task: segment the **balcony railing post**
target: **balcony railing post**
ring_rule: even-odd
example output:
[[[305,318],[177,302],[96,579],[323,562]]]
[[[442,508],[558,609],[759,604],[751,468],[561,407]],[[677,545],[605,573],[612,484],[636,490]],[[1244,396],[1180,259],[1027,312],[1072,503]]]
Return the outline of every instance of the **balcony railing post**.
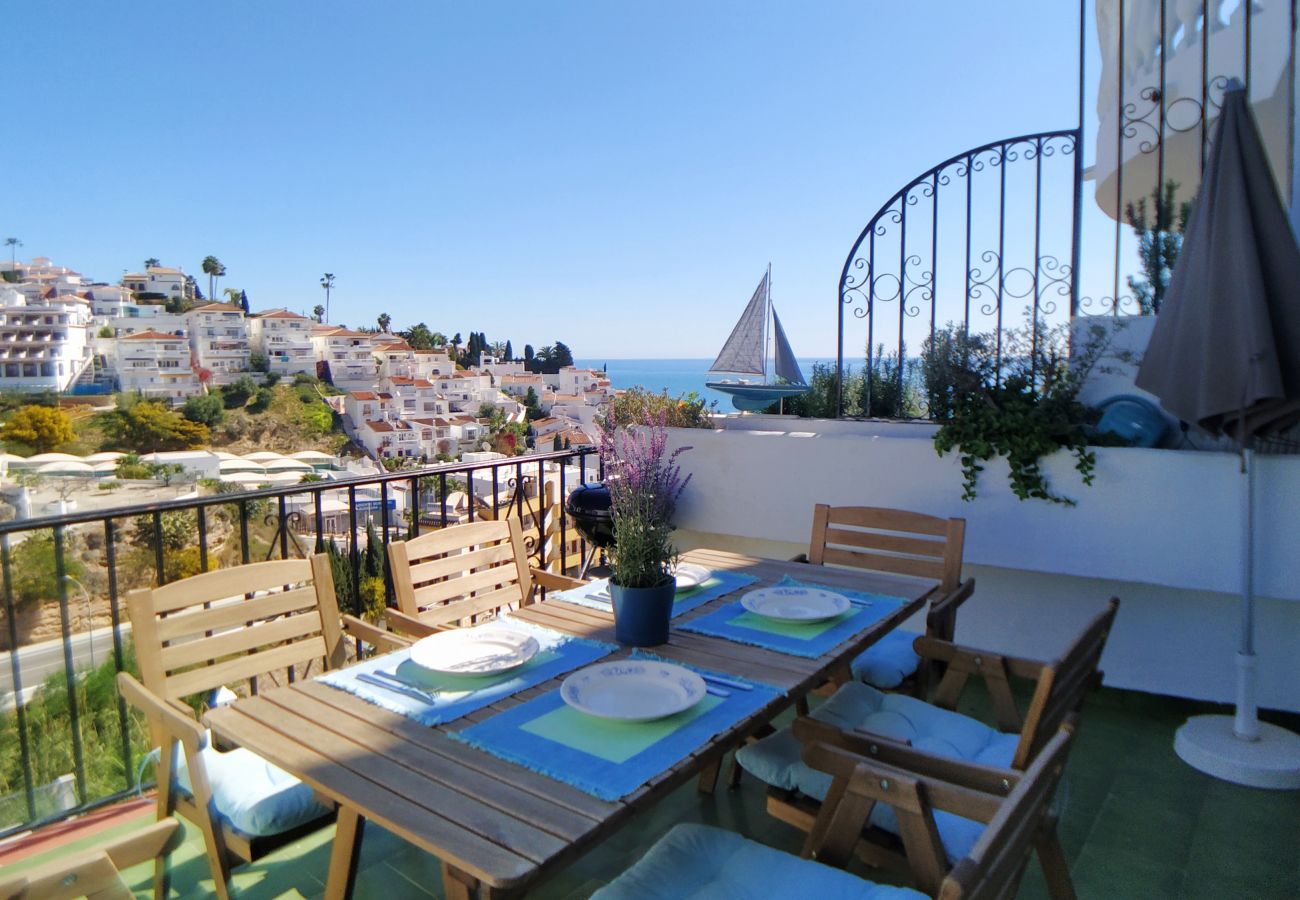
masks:
[[[107,574],[107,584],[111,621],[115,670],[120,673],[126,670],[122,636],[122,627],[116,568],[116,530],[112,519],[104,519],[105,554]],[[130,739],[130,726],[127,708],[124,698],[118,693],[117,698],[118,716],[124,766],[125,789],[131,789],[135,783],[135,771]],[[204,520],[200,507],[200,529],[202,534]],[[206,552],[203,557],[206,572]]]
[[[87,803],[87,790],[84,759],[84,751],[80,726],[80,715],[76,692],[77,682],[75,664],[72,648],[70,615],[68,606],[67,587],[68,578],[66,569],[65,546],[65,534],[63,526],[55,526],[54,533],[55,567],[58,586],[58,597],[62,643],[71,732],[73,741],[74,771],[79,802]]]
[[[36,819],[35,788],[31,760],[20,660],[20,652],[18,643],[17,612],[13,594],[9,535],[0,535],[0,566],[2,570],[6,620],[10,650],[10,661],[11,677],[19,739],[25,796],[29,819]]]

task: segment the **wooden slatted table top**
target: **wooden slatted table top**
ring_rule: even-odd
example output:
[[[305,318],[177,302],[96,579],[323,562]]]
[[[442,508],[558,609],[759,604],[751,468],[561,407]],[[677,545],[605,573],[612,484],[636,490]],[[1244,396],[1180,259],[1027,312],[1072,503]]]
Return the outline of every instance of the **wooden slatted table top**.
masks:
[[[584,853],[634,813],[690,779],[841,666],[922,607],[934,584],[894,577],[769,560],[720,551],[697,550],[683,555],[683,560],[717,570],[745,571],[760,581],[682,615],[674,624],[708,613],[750,589],[776,583],[786,574],[821,584],[903,597],[910,602],[820,659],[805,659],[712,637],[673,630],[668,644],[653,650],[662,657],[764,682],[788,693],[618,802],[605,802],[578,789],[449,739],[444,732],[458,730],[559,687],[560,677],[432,729],[343,691],[309,680],[268,691],[209,712],[205,720],[215,734],[260,755],[311,785],[315,790],[424,849],[480,883],[486,894],[511,894]],[[614,642],[611,613],[550,599],[511,614],[518,618],[573,635]]]

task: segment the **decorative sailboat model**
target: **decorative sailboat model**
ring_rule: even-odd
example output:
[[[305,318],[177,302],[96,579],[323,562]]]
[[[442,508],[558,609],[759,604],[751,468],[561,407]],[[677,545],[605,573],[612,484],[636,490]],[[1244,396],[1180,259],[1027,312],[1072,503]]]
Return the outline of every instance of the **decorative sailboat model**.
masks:
[[[804,394],[809,390],[771,301],[770,264],[767,271],[717,358],[709,369],[709,374],[762,375],[762,383],[744,379],[707,381],[706,387],[731,395],[734,407],[743,411],[761,411],[777,401]],[[769,337],[775,335],[774,371],[778,381],[768,383],[767,352]]]

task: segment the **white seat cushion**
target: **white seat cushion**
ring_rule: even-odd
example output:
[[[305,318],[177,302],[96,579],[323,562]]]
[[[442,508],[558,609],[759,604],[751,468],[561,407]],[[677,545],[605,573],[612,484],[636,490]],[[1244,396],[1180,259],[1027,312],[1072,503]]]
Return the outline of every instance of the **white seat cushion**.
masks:
[[[855,679],[883,690],[896,689],[904,680],[917,672],[921,659],[913,648],[913,642],[920,635],[906,630],[892,630],[851,662],[851,671]]]
[[[331,809],[319,802],[309,786],[245,748],[222,752],[210,745],[201,752],[213,793],[212,805],[218,818],[227,822],[238,832],[253,837],[279,834],[328,814]],[[178,785],[187,795],[192,793],[189,774],[182,755],[177,776]]]
[[[939,708],[906,695],[885,693],[855,681],[842,686],[832,698],[811,713],[812,717],[847,730],[859,729],[910,742],[914,748],[938,755],[1006,768],[1010,765],[1020,738],[1015,734],[1004,734],[968,716]],[[775,787],[796,791],[821,801],[831,785],[831,776],[807,766],[800,757],[801,746],[788,727],[738,751],[737,759],[746,771]],[[983,830],[983,824],[944,812],[935,812],[936,823],[950,862],[966,856]],[[893,809],[885,804],[876,804],[870,823],[897,835],[898,830]]]
[[[729,831],[697,824],[679,824],[660,840],[633,867],[593,895],[591,900],[751,900],[755,898],[835,898],[845,900],[924,900],[926,895],[911,889],[873,883],[843,871],[762,845]]]

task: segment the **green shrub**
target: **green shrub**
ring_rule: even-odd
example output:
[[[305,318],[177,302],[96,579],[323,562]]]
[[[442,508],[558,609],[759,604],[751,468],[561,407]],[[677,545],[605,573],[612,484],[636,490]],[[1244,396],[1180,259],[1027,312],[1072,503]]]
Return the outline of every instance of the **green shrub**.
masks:
[[[675,398],[669,395],[666,389],[656,393],[641,387],[634,387],[615,397],[606,418],[619,426],[663,421],[667,427],[690,428],[713,428],[709,416],[716,411],[716,401],[707,401],[695,392],[682,394]]]

